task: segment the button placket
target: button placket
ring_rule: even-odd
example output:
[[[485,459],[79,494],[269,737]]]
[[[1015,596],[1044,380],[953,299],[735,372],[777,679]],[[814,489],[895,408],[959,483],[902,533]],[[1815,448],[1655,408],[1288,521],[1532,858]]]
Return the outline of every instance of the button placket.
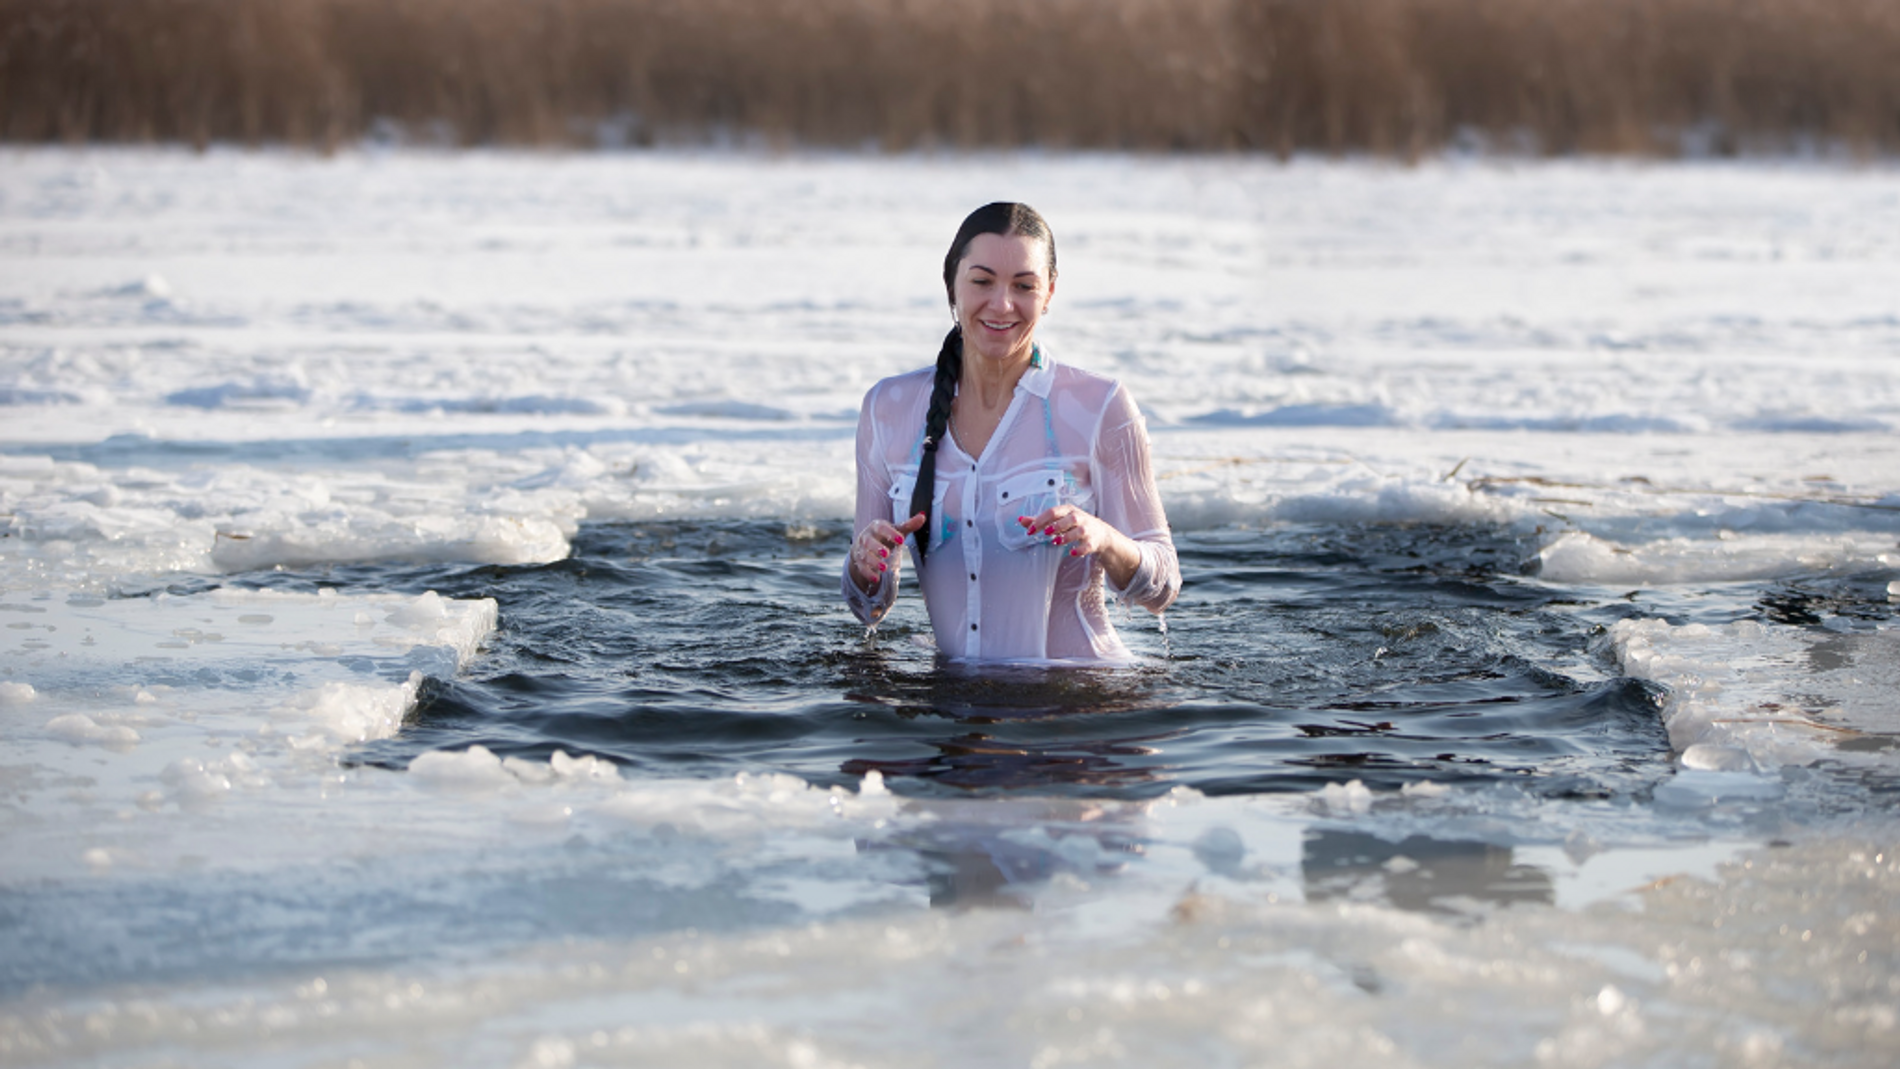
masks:
[[[981,634],[979,629],[982,607],[981,588],[975,577],[979,574],[982,549],[981,540],[975,520],[977,509],[979,481],[979,466],[973,465],[970,474],[964,481],[962,497],[965,521],[963,553],[965,569],[972,579],[967,588],[966,601],[966,616],[969,626],[965,636],[966,657],[976,658],[981,656]]]

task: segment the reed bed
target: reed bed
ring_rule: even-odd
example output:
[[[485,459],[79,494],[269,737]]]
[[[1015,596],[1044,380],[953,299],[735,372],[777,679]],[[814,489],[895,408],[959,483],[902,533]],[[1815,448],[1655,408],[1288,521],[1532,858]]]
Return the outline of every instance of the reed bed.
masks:
[[[467,144],[545,145],[758,139],[780,144],[1305,151],[1415,156],[1465,142],[1535,153],[1668,154],[1825,148],[1884,154],[1900,149],[1900,3],[1895,0],[0,0],[0,138],[13,141],[279,142],[327,148],[383,134]]]

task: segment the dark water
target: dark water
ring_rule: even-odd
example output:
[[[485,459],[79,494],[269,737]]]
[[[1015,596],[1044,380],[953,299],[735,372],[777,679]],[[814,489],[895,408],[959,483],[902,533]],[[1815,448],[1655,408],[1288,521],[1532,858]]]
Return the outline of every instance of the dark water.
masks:
[[[1578,600],[1524,577],[1531,547],[1491,529],[1416,527],[1286,527],[1198,532],[1178,539],[1187,583],[1162,632],[1146,611],[1131,611],[1119,624],[1145,664],[1124,670],[969,670],[941,663],[930,648],[921,601],[908,594],[872,639],[843,609],[836,591],[845,533],[766,523],[595,525],[581,531],[570,559],[544,566],[347,568],[273,578],[275,584],[333,583],[498,598],[504,617],[488,652],[455,682],[434,685],[401,735],[356,750],[353,761],[399,767],[424,751],[482,745],[500,754],[544,759],[556,749],[611,758],[630,776],[717,777],[741,770],[790,772],[816,784],[851,783],[873,768],[904,794],[1031,790],[1042,793],[1145,798],[1183,784],[1211,794],[1296,791],[1357,779],[1377,789],[1413,782],[1515,781],[1542,795],[1639,798],[1670,770],[1655,690],[1612,674],[1599,631],[1638,607],[1624,599]]]

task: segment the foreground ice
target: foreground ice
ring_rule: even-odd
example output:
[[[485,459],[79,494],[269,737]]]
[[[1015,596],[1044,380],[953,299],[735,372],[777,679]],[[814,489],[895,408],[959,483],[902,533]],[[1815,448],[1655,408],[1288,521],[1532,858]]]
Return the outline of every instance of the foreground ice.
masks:
[[[357,803],[331,802],[345,826],[339,863],[362,865],[348,831],[368,802],[403,811],[405,829],[462,827],[471,847],[507,827],[509,856],[486,859],[399,833],[393,874],[261,893],[255,882],[202,879],[200,908],[236,891],[278,909],[350,910],[364,921],[355,941],[367,961],[286,962],[236,979],[97,981],[23,993],[0,1012],[0,1049],[12,1064],[314,1064],[693,1065],[1326,1063],[1344,1057],[1407,1065],[1886,1064],[1900,1049],[1900,932],[1891,909],[1900,867],[1884,830],[1755,848],[1507,846],[1506,815],[1428,795],[1381,800],[1359,813],[1350,799],[1206,799],[1183,789],[1153,804],[1014,801],[964,804],[895,800],[872,774],[860,792],[818,791],[783,777],[628,785],[575,761],[506,765],[474,751],[338,789],[363,792]],[[258,953],[255,941],[187,908],[173,915],[213,952]],[[414,964],[378,962],[394,949],[376,924],[400,924],[403,938],[451,941],[455,949]],[[1438,827],[1492,825],[1483,838],[1386,837],[1376,810]],[[121,927],[109,913],[93,918],[132,960],[153,933]],[[540,938],[500,938],[493,925],[529,926]],[[483,897],[519,898],[511,911]]]
[[[336,758],[347,744],[392,736],[413,708],[425,677],[449,678],[474,655],[498,621],[494,601],[453,601],[436,596],[300,594],[225,589],[192,596],[104,599],[82,595],[0,604],[0,616],[19,643],[0,650],[0,727],[8,741],[8,763],[0,769],[10,801],[5,814],[6,879],[15,886],[129,869],[142,872],[306,861],[313,842],[336,842],[344,829],[310,808],[345,782]],[[266,822],[253,835],[233,835],[228,808]],[[5,970],[13,983],[29,975],[17,956]]]

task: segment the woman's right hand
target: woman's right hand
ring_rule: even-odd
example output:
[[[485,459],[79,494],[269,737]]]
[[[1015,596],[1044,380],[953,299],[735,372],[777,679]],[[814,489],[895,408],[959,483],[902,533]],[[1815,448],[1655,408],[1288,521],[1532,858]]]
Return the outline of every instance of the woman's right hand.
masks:
[[[854,582],[867,593],[875,591],[882,581],[885,571],[895,572],[900,566],[901,554],[897,552],[907,537],[922,528],[927,518],[921,511],[901,524],[893,524],[882,520],[874,521],[859,532],[852,545],[850,563]]]

